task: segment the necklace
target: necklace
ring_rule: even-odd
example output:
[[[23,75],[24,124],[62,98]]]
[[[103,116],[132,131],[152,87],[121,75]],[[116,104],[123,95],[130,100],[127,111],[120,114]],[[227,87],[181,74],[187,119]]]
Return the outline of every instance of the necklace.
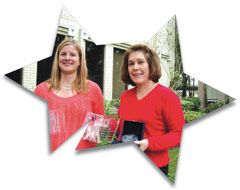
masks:
[[[65,86],[66,93],[69,93],[71,90],[71,86]]]

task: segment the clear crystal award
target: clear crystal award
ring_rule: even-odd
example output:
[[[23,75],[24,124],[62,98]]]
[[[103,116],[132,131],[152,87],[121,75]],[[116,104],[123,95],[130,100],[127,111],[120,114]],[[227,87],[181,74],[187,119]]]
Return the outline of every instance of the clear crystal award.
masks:
[[[95,114],[91,112],[87,112],[87,113],[84,120],[84,124],[87,124],[87,127],[82,137],[83,140],[88,140],[89,142],[96,143],[96,146],[102,146],[112,144],[113,141],[117,139],[116,134],[118,127],[120,119],[121,118],[115,117],[108,117],[101,115]]]

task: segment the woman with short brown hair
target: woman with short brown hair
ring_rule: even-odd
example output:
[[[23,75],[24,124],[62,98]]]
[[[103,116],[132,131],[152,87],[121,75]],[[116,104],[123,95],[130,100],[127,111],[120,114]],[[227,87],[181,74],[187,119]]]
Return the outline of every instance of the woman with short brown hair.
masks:
[[[134,141],[161,170],[167,175],[168,173],[168,166],[169,162],[168,149],[179,146],[182,132],[182,128],[185,123],[184,117],[180,101],[176,94],[170,89],[162,85],[158,84],[158,81],[161,76],[161,71],[158,54],[144,44],[137,44],[130,47],[124,54],[121,75],[123,82],[135,86],[133,89],[127,90],[122,94],[118,113],[121,118],[119,135],[123,130],[123,124],[124,120],[138,121],[145,123],[144,135],[142,140]],[[118,140],[121,140],[121,135]]]
[[[128,49],[124,54],[123,62],[121,70],[121,77],[122,81],[126,83],[126,84],[130,84],[134,86],[136,86],[136,85],[131,79],[128,72],[128,63],[129,55],[133,52],[139,51],[143,52],[144,56],[145,56],[149,66],[149,73],[150,71],[149,77],[152,81],[156,83],[162,75],[161,70],[159,58],[156,52],[151,49],[147,46],[143,44],[136,44]]]

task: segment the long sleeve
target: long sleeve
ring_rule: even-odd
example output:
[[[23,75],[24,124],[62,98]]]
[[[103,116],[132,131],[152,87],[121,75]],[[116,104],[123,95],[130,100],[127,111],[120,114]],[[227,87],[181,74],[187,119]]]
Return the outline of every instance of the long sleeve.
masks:
[[[181,138],[182,132],[182,128],[185,123],[185,121],[180,101],[178,97],[172,92],[164,96],[163,97],[163,103],[161,108],[162,110],[162,114],[166,128],[166,132],[165,134],[158,137],[148,137],[149,143],[148,151],[159,151],[169,149],[180,145]]]

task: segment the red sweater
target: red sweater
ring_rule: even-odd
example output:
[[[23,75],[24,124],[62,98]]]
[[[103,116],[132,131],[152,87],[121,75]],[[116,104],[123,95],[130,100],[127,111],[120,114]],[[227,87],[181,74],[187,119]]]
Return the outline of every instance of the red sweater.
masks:
[[[137,99],[136,92],[136,88],[131,89],[126,91],[122,94],[120,103],[119,114],[122,118],[120,124],[120,135],[122,131],[123,120],[132,120],[145,122],[144,139],[148,139],[149,143],[148,149],[145,152],[150,159],[159,167],[166,166],[169,162],[168,149],[175,147],[180,145],[181,136],[182,132],[182,128],[185,123],[185,121],[180,101],[176,94],[168,88],[158,84],[150,93],[140,100]]]
[[[51,91],[49,91],[46,82],[44,82],[38,85],[35,90],[34,93],[48,101],[49,109],[50,132],[51,136],[51,150],[52,152],[57,148],[73,134],[81,127],[85,116],[88,111],[98,114],[104,115],[104,109],[103,98],[101,90],[97,84],[91,81],[88,81],[88,85],[89,89],[87,93],[83,94],[79,93],[71,97],[64,98],[56,95]]]

